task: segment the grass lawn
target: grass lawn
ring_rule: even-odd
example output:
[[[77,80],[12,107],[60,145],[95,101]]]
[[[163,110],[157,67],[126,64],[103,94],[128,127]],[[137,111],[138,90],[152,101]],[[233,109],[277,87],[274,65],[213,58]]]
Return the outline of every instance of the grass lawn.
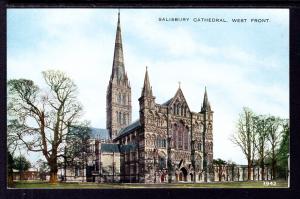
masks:
[[[199,188],[288,188],[288,185],[286,181],[271,181],[273,185],[268,185],[262,181],[237,182],[224,182],[204,183],[200,183],[194,184],[190,183],[170,184],[143,184],[131,183],[133,184],[125,183],[116,183],[112,184],[106,183],[77,183],[73,182],[65,183],[50,184],[47,182],[42,182],[38,181],[32,182],[27,182],[23,181],[21,182],[15,182],[15,188],[42,189],[120,189],[143,188]]]

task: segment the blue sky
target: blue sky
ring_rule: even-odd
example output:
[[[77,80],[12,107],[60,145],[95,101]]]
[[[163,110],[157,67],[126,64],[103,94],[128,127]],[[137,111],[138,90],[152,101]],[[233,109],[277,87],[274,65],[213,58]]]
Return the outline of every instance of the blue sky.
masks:
[[[150,80],[157,103],[162,103],[174,96],[180,80],[183,92],[191,109],[196,112],[200,111],[205,86],[207,86],[208,96],[214,112],[214,157],[234,161],[238,163],[246,163],[242,153],[230,142],[229,137],[235,129],[236,122],[243,106],[247,106],[260,114],[271,114],[287,118],[289,117],[289,14],[288,9],[131,9],[121,9],[121,20],[125,65],[132,86],[133,120],[138,119],[138,99],[140,95],[146,66],[148,66]],[[117,9],[9,9],[7,15],[8,58],[7,63],[8,79],[25,77],[42,84],[42,78],[41,71],[49,69],[59,69],[67,73],[79,87],[79,98],[85,109],[84,119],[90,120],[94,127],[105,128],[105,96],[112,65],[113,50],[117,19]],[[193,18],[224,18],[229,22],[223,23],[193,22]],[[182,17],[189,18],[188,22],[159,22],[158,17]],[[250,23],[251,18],[269,19],[269,23]],[[247,18],[248,22],[244,23],[232,23],[231,18]]]

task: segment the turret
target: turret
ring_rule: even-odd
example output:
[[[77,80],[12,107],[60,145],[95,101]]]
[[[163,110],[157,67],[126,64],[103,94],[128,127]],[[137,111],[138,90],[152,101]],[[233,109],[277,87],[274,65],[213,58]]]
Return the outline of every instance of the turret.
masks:
[[[148,73],[148,69],[146,66],[146,71],[145,75],[143,88],[141,93],[141,97],[139,98],[140,112],[140,117],[143,118],[146,111],[150,109],[154,109],[155,107],[155,98],[153,95],[152,91],[152,87],[151,87]],[[144,122],[142,121],[141,121],[142,123]]]

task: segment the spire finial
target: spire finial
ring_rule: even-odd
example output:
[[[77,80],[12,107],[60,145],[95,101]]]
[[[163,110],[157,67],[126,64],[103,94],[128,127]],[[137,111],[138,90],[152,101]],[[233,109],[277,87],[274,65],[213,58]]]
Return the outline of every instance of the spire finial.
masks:
[[[179,88],[181,88],[181,82],[179,81],[178,80]]]

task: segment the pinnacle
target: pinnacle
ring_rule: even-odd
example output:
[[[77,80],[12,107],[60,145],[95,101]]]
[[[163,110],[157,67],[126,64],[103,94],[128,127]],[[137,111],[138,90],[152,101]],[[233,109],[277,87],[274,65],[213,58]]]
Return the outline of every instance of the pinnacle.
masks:
[[[209,103],[208,99],[206,86],[205,85],[205,90],[203,102],[202,106],[201,111],[211,111],[210,103]]]
[[[142,96],[152,96],[152,86],[151,88],[148,74],[148,68],[146,65],[146,71],[144,80],[144,84],[142,92]]]

